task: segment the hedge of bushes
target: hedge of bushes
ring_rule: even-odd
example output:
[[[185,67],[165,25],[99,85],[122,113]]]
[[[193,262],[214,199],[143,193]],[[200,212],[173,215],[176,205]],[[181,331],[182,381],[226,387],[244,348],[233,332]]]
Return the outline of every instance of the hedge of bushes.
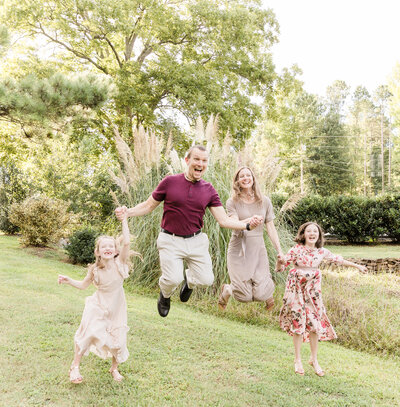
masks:
[[[332,234],[339,239],[353,243],[357,243],[369,241],[375,241],[380,237],[386,237],[400,243],[400,195],[375,197],[351,196],[333,196],[325,197],[313,195],[304,198],[298,202],[295,208],[280,214],[294,231],[303,223],[310,221],[314,221],[320,224],[326,233]],[[276,212],[278,212],[286,200],[284,196],[276,195],[271,196]]]

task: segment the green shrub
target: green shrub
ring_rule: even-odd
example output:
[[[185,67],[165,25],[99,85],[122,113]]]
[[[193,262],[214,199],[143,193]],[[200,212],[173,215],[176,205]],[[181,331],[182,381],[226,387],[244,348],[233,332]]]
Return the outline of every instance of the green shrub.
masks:
[[[380,208],[380,212],[375,215],[380,218],[381,224],[386,226],[385,231],[388,237],[400,242],[400,195],[394,196],[388,195],[377,199],[378,205],[376,205]]]
[[[0,230],[8,234],[14,234],[19,232],[19,227],[10,221],[10,208],[13,203],[20,202],[26,198],[29,188],[28,182],[23,174],[13,165],[7,165],[3,166],[0,166]]]
[[[69,238],[69,242],[65,249],[67,253],[70,260],[75,264],[86,264],[94,262],[95,258],[94,254],[95,244],[96,239],[100,233],[90,228],[82,228],[84,229],[76,230]]]
[[[11,206],[10,215],[11,222],[20,228],[22,236],[22,241],[25,245],[40,246],[45,246],[56,241],[64,235],[67,226],[71,220],[71,216],[67,211],[68,203],[60,200],[50,198],[44,195],[36,195],[26,199],[20,203],[15,203]]]

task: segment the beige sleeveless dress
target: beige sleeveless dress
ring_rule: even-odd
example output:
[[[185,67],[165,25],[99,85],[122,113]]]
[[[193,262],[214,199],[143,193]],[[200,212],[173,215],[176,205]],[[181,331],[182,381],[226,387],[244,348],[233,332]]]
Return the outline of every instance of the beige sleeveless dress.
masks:
[[[262,224],[250,231],[233,231],[228,247],[227,262],[229,276],[231,281],[232,293],[235,299],[241,302],[260,301],[264,301],[273,296],[274,286],[269,269],[268,257],[263,237],[263,231],[264,225]],[[257,215],[263,216],[266,223],[275,218],[271,201],[268,197],[263,196],[262,202],[248,204],[241,201],[235,201],[231,198],[227,200],[226,207],[229,216],[235,215],[241,220]]]
[[[88,355],[90,351],[104,359],[110,357],[114,356],[118,363],[126,361],[129,355],[126,343],[127,333],[129,329],[127,322],[127,308],[125,296],[123,288],[123,280],[129,276],[129,266],[121,263],[117,258],[116,262],[116,270],[112,272],[108,270],[97,268],[88,272],[94,284],[98,289],[93,295],[86,298],[85,305],[80,325],[73,340],[79,349],[81,354]]]

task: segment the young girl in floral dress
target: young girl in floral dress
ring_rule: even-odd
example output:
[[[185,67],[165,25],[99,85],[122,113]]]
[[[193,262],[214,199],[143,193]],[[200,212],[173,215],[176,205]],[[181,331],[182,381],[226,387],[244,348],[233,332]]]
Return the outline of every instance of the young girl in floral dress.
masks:
[[[108,236],[102,236],[97,239],[95,250],[96,262],[90,265],[86,277],[81,281],[74,280],[67,276],[58,275],[58,284],[68,284],[79,289],[85,289],[92,283],[99,289],[91,296],[87,297],[80,325],[74,337],[75,355],[69,373],[70,382],[77,384],[81,383],[83,379],[79,370],[80,362],[83,355],[88,355],[90,351],[103,358],[113,357],[110,372],[114,380],[120,382],[124,377],[118,372],[118,365],[127,360],[129,354],[126,344],[127,332],[129,328],[127,324],[127,308],[123,286],[123,282],[129,275],[128,261],[130,256],[130,237],[126,213],[122,221],[122,243],[120,248],[115,238]]]
[[[343,259],[341,256],[332,254],[329,250],[323,248],[323,231],[317,223],[308,222],[300,226],[295,240],[297,244],[289,251],[287,255],[278,257],[278,268],[286,267],[293,262],[293,267],[288,274],[282,308],[280,312],[280,327],[293,337],[295,356],[294,366],[296,374],[305,375],[301,359],[301,343],[310,341],[311,355],[309,362],[318,376],[325,376],[324,372],[320,366],[317,359],[318,341],[330,340],[336,338],[336,334],[327,317],[321,294],[321,272],[318,268],[323,260],[346,266],[354,267],[365,273],[366,267]]]

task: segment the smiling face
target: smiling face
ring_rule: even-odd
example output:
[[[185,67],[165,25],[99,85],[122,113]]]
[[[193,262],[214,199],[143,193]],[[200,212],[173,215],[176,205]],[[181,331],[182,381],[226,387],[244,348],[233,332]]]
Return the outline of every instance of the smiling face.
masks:
[[[304,233],[305,245],[309,246],[310,247],[315,247],[320,235],[318,227],[314,224],[310,224],[305,228]]]
[[[107,260],[112,259],[118,254],[117,251],[114,239],[106,237],[104,237],[99,241],[98,246],[98,254],[102,259]]]
[[[204,151],[194,148],[191,152],[189,157],[186,157],[185,159],[187,166],[186,177],[191,181],[199,181],[204,174],[207,168],[208,162],[208,152]]]
[[[242,190],[247,189],[251,189],[254,183],[254,181],[252,173],[248,168],[243,168],[238,174],[237,179],[239,186]]]

